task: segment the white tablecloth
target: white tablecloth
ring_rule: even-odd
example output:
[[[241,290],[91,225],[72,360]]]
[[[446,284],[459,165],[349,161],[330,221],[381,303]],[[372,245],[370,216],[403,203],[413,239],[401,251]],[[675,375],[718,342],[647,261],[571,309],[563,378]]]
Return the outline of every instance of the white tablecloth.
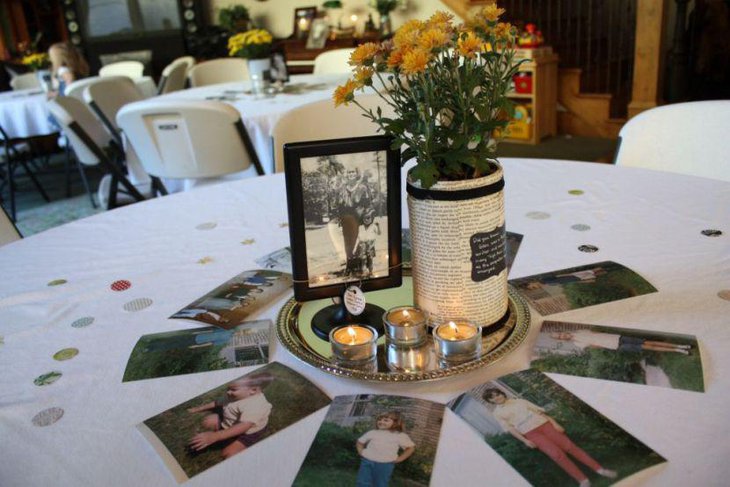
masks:
[[[177,485],[135,424],[242,374],[241,368],[127,383],[120,382],[131,350],[141,335],[196,326],[166,317],[241,271],[256,268],[254,259],[289,244],[284,179],[281,174],[227,183],[129,206],[65,225],[0,248],[0,422],[0,486],[89,485]],[[691,334],[698,337],[705,367],[706,393],[701,393],[551,374],[552,378],[669,460],[642,479],[642,486],[726,485],[730,469],[730,301],[719,298],[718,291],[730,289],[730,184],[711,180],[589,163],[505,159],[507,229],[525,235],[511,273],[511,278],[605,260],[617,261],[638,272],[656,286],[660,292],[550,316],[568,321]],[[191,479],[187,485],[228,485],[285,486],[291,484],[325,414],[324,409],[250,449]],[[525,481],[456,416],[447,411],[434,467],[432,486],[525,485]],[[272,348],[272,358],[295,368],[330,394],[381,393],[408,395],[446,402],[470,386],[525,367],[539,320],[536,316],[530,336],[516,352],[495,365],[467,375],[428,383],[380,385],[334,377],[299,362],[277,343]],[[63,408],[65,415],[48,427],[35,427],[30,419],[48,407]],[[53,369],[64,373],[60,380],[48,386],[35,386],[32,379]],[[140,312],[125,312],[122,305],[136,298],[150,298],[154,303]],[[53,361],[52,354],[66,347],[77,347],[79,355],[65,362]],[[110,290],[111,282],[127,278],[132,287],[123,293]],[[274,319],[283,300],[255,316]],[[82,317],[94,317],[92,325],[76,329],[70,324]],[[713,228],[725,231],[721,237],[706,237],[699,232]],[[577,250],[584,243],[601,249],[592,255]],[[573,231],[572,224],[589,224],[589,231]],[[536,211],[550,215],[536,220],[526,215]],[[66,285],[48,286],[55,279],[66,279]],[[568,194],[576,188],[585,192],[580,195]]]
[[[0,124],[11,138],[22,138],[52,134],[58,131],[58,127],[51,123],[49,117],[50,113],[47,106],[47,96],[41,89],[29,89],[4,92],[0,93]],[[133,81],[146,99],[156,95],[156,86],[151,77],[145,76]]]
[[[292,109],[308,103],[331,98],[335,88],[347,79],[347,75],[293,75],[286,89],[291,90],[297,88],[296,92],[285,92],[271,96],[251,95],[251,82],[230,83],[213,85],[174,92],[163,96],[169,99],[191,99],[202,100],[221,96],[235,98],[223,101],[232,105],[241,113],[242,120],[252,141],[266,174],[274,173],[274,166],[272,144],[272,134],[274,126],[281,116]],[[316,123],[316,121],[306,121],[303,123]]]

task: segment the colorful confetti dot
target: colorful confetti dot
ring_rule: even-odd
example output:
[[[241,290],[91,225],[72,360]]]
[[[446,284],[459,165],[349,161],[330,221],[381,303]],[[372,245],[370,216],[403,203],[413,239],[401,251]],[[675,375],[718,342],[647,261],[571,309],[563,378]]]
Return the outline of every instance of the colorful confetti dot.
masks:
[[[213,262],[213,258],[208,256],[207,256],[198,260],[197,263],[202,265],[207,264]]]
[[[584,191],[579,189],[573,189],[568,191],[568,193],[572,195],[583,195],[584,193]]]
[[[720,230],[714,229],[706,229],[701,231],[701,234],[705,236],[712,237],[718,237],[722,235],[724,233]]]
[[[71,359],[78,355],[79,350],[75,348],[67,348],[57,351],[53,356],[54,359],[58,361],[63,361]]]
[[[599,248],[593,245],[582,245],[578,247],[578,251],[589,253],[593,253],[598,252]]]
[[[34,379],[34,384],[38,386],[42,386],[49,385],[57,381],[62,375],[62,373],[58,371],[52,371],[41,375]]]
[[[285,223],[280,223],[279,226],[281,228],[285,228],[289,226],[288,222],[283,222]]]
[[[196,226],[196,229],[201,230],[210,230],[216,228],[217,224],[216,222],[205,222],[207,223],[202,223]]]
[[[149,298],[138,298],[124,304],[123,307],[124,310],[130,312],[136,312],[146,308],[153,304],[153,300]]]
[[[94,317],[83,317],[78,319],[71,323],[71,326],[75,328],[82,328],[90,325],[95,321]]]
[[[58,421],[64,414],[64,410],[60,408],[56,407],[52,407],[44,410],[35,415],[32,419],[32,424],[39,427],[43,427],[51,425]]]
[[[240,242],[244,245],[253,245],[251,244],[255,243],[255,239],[247,239]]]
[[[540,211],[533,211],[526,213],[526,216],[531,219],[538,220],[542,220],[550,218],[551,215],[548,213]]]
[[[730,301],[730,289],[726,289],[718,292],[718,297],[725,300]]]
[[[128,290],[132,285],[130,281],[126,280],[118,280],[114,282],[113,282],[110,287],[112,291],[117,291],[119,292]]]
[[[587,231],[591,229],[591,228],[589,225],[585,224],[575,224],[571,226],[571,229],[578,231]]]
[[[51,286],[57,286],[62,285],[67,283],[68,281],[64,279],[56,279],[51,281],[46,285]]]

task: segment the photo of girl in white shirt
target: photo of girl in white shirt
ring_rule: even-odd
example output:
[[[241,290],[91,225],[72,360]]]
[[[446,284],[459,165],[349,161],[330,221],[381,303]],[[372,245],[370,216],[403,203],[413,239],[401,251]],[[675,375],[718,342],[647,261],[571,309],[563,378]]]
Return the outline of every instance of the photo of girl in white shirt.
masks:
[[[415,445],[409,436],[404,431],[404,425],[400,412],[390,411],[378,415],[375,422],[376,428],[367,432],[358,439],[356,446],[358,453],[361,457],[361,461],[356,483],[357,487],[364,487],[368,486],[381,487],[387,487],[396,464],[405,461],[415,452]]]

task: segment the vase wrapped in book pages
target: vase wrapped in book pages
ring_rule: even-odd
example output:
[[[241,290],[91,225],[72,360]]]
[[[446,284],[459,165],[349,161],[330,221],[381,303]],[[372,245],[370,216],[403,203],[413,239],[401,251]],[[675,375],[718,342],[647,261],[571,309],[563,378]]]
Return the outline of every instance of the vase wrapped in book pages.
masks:
[[[481,178],[456,181],[439,181],[427,190],[409,178],[407,186],[409,217],[412,246],[414,297],[416,305],[430,314],[432,319],[441,320],[458,317],[465,318],[483,327],[488,332],[495,330],[505,321],[508,310],[507,272],[505,259],[504,181],[502,167],[495,163],[494,172]]]

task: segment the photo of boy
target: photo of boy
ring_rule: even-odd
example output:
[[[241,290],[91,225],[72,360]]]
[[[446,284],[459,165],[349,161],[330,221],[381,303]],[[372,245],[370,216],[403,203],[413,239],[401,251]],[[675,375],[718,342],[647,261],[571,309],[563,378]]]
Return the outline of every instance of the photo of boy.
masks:
[[[693,336],[668,333],[546,320],[542,326],[533,350],[531,366],[541,371],[664,387],[704,392],[704,381],[701,357],[697,341]]]
[[[226,393],[225,399],[221,401],[212,401],[205,404],[188,409],[189,413],[211,412],[202,419],[201,425],[206,431],[198,433],[192,437],[189,444],[192,450],[199,451],[215,443],[226,441],[227,445],[223,449],[221,453],[223,458],[227,458],[246,449],[261,439],[267,425],[272,406],[267,400],[262,391],[275,379],[272,375],[264,372],[235,380],[229,384]]]
[[[378,415],[375,421],[375,428],[362,435],[356,443],[357,452],[362,457],[357,477],[357,487],[374,486],[387,486],[396,464],[403,462],[415,452],[415,444],[404,431],[404,426],[401,414],[396,411],[388,411]]]
[[[280,431],[301,420],[330,403],[330,398],[315,385],[295,371],[277,362],[273,362],[255,371],[230,381],[143,421],[137,428],[152,446],[178,482],[182,482],[237,454],[247,456],[245,452],[263,442]]]
[[[658,290],[637,273],[620,264],[608,261],[508,280],[534,308],[543,316],[638,296],[655,292]]]

